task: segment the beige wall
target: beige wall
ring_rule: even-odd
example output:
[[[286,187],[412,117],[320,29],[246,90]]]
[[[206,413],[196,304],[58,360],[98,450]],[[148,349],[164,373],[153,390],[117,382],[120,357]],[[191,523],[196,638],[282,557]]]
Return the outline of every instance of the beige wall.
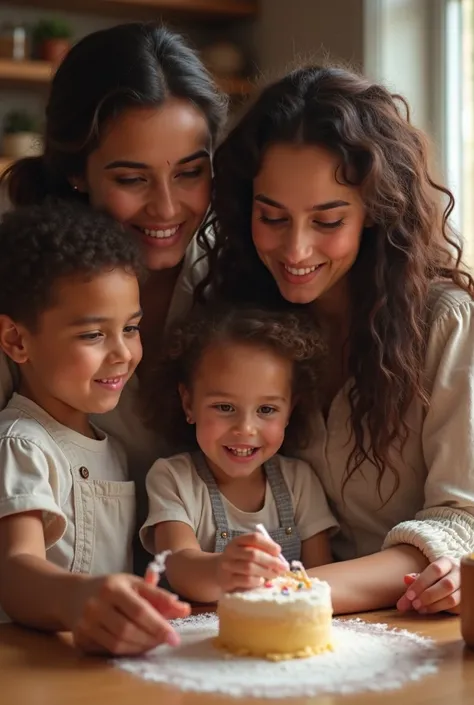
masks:
[[[363,62],[363,0],[260,0],[261,12],[255,28],[255,40],[260,69],[265,73],[281,72],[296,60],[306,60],[328,54],[331,59],[342,60],[362,68]]]
[[[377,3],[379,10],[371,34],[377,34],[380,39],[372,56],[367,50],[365,70],[372,79],[383,81],[389,89],[405,96],[409,103],[413,122],[433,135],[436,127],[434,123],[437,106],[433,106],[437,69],[432,50],[432,42],[435,35],[436,7],[440,4],[430,0],[383,0]]]

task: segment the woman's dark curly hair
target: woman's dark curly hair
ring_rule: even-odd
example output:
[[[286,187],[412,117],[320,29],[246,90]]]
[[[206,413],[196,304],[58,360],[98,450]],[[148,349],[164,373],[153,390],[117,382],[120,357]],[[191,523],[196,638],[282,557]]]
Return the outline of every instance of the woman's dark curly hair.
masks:
[[[341,182],[360,187],[371,226],[363,230],[359,255],[350,273],[353,307],[350,330],[348,372],[353,382],[349,395],[354,446],[349,459],[345,481],[368,459],[378,469],[378,490],[386,467],[394,474],[394,493],[400,481],[389,460],[390,447],[403,448],[408,432],[406,413],[415,396],[428,403],[423,381],[423,373],[429,314],[428,291],[434,280],[450,280],[473,295],[474,281],[461,267],[462,249],[447,223],[455,202],[449,190],[435,182],[430,173],[427,143],[423,134],[409,123],[409,109],[403,97],[391,94],[387,89],[343,68],[311,66],[296,70],[264,90],[216,151],[214,162],[215,178],[211,220],[216,239],[214,247],[206,239],[209,221],[200,234],[200,240],[207,249],[210,263],[209,275],[197,293],[198,300],[206,293],[235,304],[286,306],[271,275],[259,259],[252,241],[251,223],[253,184],[268,146],[278,143],[322,146],[338,156],[342,165],[336,176]]]
[[[212,346],[231,343],[268,350],[293,363],[293,392],[295,404],[287,430],[286,439],[292,448],[294,444],[305,445],[309,438],[309,426],[312,414],[317,407],[322,380],[326,348],[322,333],[311,318],[302,313],[280,312],[276,313],[252,309],[232,310],[207,309],[202,312],[194,311],[186,322],[173,328],[167,338],[160,363],[147,381],[148,397],[145,403],[145,420],[153,429],[158,427],[171,446],[185,451],[197,448],[194,426],[187,425],[178,389],[180,384],[191,390],[196,370],[206,351]]]

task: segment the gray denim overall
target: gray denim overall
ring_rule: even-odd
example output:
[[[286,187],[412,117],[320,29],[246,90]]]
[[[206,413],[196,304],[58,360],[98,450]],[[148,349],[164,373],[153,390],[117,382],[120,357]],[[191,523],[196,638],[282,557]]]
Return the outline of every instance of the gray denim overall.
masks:
[[[294,512],[290,494],[280,469],[277,457],[273,457],[264,464],[264,471],[274,498],[280,525],[278,529],[269,532],[272,539],[281,546],[283,556],[287,561],[300,560],[301,550],[301,542],[297,528],[294,521]],[[215,552],[220,553],[232,539],[247,532],[239,531],[230,529],[221,495],[214,478],[202,453],[193,453],[193,460],[197,473],[206,485],[209,493],[216,529]]]

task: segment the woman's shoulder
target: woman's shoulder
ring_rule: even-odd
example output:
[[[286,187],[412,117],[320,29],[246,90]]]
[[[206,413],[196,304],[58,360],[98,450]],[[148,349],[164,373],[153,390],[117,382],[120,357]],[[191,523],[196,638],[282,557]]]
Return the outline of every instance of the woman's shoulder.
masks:
[[[429,291],[427,307],[429,313],[430,327],[447,319],[463,317],[469,319],[474,313],[474,298],[469,292],[457,285],[451,281],[440,281],[432,284]]]
[[[450,376],[449,387],[455,388],[451,373],[462,370],[472,369],[474,362],[474,300],[470,293],[451,282],[438,282],[430,288],[428,303],[428,317],[429,329],[425,361],[425,371],[428,390],[433,386],[436,377],[440,375]],[[464,372],[462,378],[464,384],[465,378]]]

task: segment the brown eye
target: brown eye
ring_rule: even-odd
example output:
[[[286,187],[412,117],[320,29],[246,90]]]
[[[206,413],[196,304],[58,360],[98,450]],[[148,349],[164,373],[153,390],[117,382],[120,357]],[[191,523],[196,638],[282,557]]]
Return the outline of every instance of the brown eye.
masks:
[[[222,404],[218,404],[214,405],[214,408],[223,413],[229,413],[233,411],[234,411],[234,407],[230,404],[224,403],[220,403]]]
[[[277,409],[268,405],[264,405],[260,407],[259,406],[258,412],[259,414],[266,415],[268,416],[273,414],[276,413]]]

